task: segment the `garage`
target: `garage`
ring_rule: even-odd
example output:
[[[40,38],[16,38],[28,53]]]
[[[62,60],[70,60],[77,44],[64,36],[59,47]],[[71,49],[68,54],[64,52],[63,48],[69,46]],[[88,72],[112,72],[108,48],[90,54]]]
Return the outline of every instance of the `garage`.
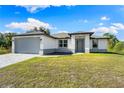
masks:
[[[19,53],[32,54],[39,54],[40,46],[40,37],[24,37],[26,38],[22,37],[24,38],[15,38],[15,53]]]

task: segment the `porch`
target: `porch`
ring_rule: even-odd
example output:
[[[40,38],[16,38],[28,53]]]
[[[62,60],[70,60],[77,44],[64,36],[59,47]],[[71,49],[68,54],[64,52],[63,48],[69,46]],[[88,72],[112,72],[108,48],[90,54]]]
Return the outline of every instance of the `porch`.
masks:
[[[89,53],[90,51],[90,35],[88,34],[83,34],[85,35],[79,34],[77,35],[72,35],[71,38],[71,49],[73,53]]]

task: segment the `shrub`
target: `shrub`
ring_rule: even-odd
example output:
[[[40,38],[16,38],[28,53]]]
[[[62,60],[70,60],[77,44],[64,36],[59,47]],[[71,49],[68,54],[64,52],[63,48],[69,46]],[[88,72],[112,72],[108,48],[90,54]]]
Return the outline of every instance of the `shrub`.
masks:
[[[113,52],[121,54],[124,54],[124,42],[119,42],[114,46],[113,51]]]
[[[0,54],[3,54],[10,53],[10,49],[5,49],[7,48],[0,47]]]

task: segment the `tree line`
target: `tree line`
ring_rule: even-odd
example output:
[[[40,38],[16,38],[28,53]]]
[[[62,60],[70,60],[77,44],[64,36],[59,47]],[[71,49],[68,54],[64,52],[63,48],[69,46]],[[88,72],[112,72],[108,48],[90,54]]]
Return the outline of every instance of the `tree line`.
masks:
[[[11,48],[12,42],[12,36],[13,36],[17,33],[0,33],[0,47],[2,48],[6,48],[7,49]]]
[[[124,54],[124,41],[119,41],[117,37],[113,34],[107,33],[106,33],[102,36],[106,36],[109,37],[109,41],[108,44],[109,42],[108,46],[109,44],[108,48],[108,52],[111,52],[120,54]]]

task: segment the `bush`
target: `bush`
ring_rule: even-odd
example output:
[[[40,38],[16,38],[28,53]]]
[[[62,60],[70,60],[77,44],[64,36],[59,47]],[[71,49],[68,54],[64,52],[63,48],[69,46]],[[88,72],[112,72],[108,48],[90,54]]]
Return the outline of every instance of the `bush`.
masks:
[[[5,54],[10,53],[10,49],[5,49],[7,48],[0,47],[0,54]]]
[[[113,51],[113,52],[121,54],[124,54],[124,42],[119,42],[114,46]]]

